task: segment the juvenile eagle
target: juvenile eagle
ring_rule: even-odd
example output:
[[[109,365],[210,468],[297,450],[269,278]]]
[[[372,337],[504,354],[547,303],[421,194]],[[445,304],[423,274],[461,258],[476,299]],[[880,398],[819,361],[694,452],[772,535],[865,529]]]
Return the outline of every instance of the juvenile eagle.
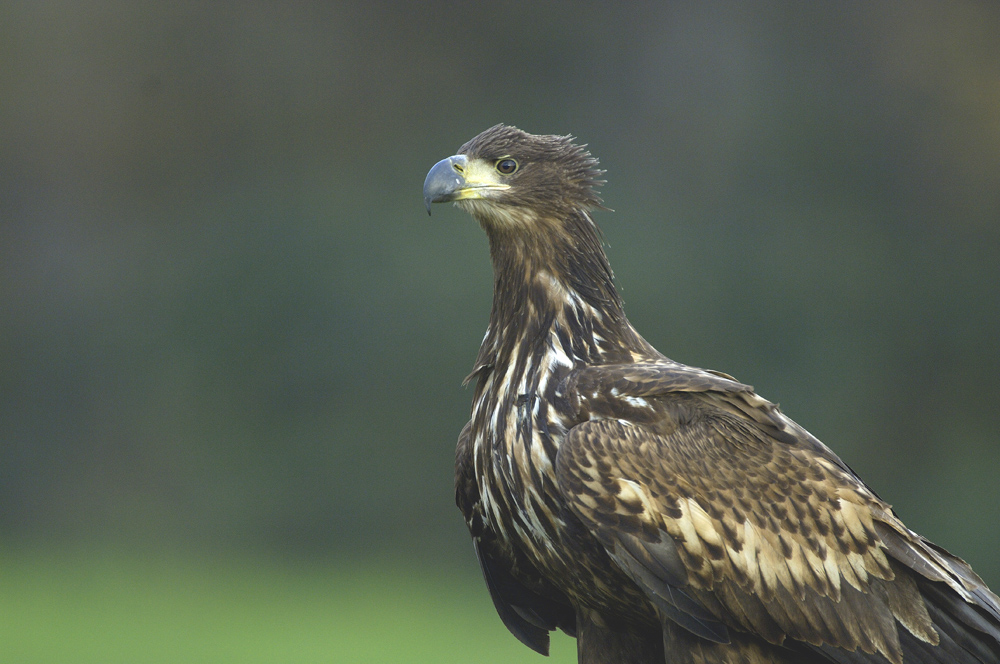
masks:
[[[547,655],[550,631],[558,627],[577,638],[580,663],[788,663],[895,664],[1000,662],[1000,601],[966,563],[908,529],[887,505],[828,448],[747,386],[725,374],[675,363],[650,346],[627,321],[591,210],[600,206],[598,161],[568,136],[533,135],[497,124],[430,169],[423,188],[426,204],[454,201],[478,221],[488,236],[494,272],[494,295],[488,330],[468,380],[476,382],[471,418],[458,437],[455,498],[466,519],[493,603],[507,628],[528,647]]]

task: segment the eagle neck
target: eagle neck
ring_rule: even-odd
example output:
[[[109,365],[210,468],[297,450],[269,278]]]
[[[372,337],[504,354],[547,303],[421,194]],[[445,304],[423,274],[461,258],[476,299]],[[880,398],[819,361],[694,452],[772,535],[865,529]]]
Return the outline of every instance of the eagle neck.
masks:
[[[540,354],[553,345],[552,336],[561,332],[564,337],[579,342],[564,350],[571,362],[597,363],[614,360],[642,342],[627,321],[608,260],[602,246],[600,232],[585,210],[575,210],[561,221],[535,220],[530,226],[512,227],[508,225],[484,224],[489,240],[494,273],[494,294],[489,326],[474,373],[484,367],[502,367],[512,358]],[[594,343],[595,334],[599,336],[601,344]]]

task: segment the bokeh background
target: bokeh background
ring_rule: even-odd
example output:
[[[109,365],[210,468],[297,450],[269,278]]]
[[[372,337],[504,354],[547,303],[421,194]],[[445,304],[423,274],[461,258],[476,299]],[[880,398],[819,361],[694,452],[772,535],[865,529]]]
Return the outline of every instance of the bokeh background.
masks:
[[[488,599],[451,491],[454,441],[469,412],[470,392],[461,388],[487,321],[492,276],[485,239],[470,217],[442,205],[428,219],[420,192],[426,169],[484,128],[503,121],[536,133],[574,133],[603,161],[607,211],[597,214],[630,316],[643,335],[674,360],[726,371],[755,387],[837,451],[915,529],[967,559],[994,588],[1000,587],[1000,404],[1000,5],[988,2],[829,3],[367,2],[41,1],[0,3],[0,660],[24,662],[542,662],[505,632]],[[573,641],[555,638],[554,660],[574,661]]]

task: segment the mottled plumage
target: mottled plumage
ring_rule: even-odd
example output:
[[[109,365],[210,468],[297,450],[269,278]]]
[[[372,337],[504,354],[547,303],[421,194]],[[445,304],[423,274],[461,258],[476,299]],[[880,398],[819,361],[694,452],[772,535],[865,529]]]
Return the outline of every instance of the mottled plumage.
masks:
[[[578,638],[579,662],[691,663],[822,662],[857,663],[1000,662],[1000,602],[967,564],[907,529],[888,506],[831,451],[747,386],[724,374],[676,364],[651,347],[628,323],[590,210],[600,206],[597,161],[569,137],[532,135],[500,124],[480,134],[431,170],[424,185],[426,203],[455,201],[479,220],[489,239],[496,283],[489,326],[469,380],[476,382],[471,418],[459,437],[456,460],[456,498],[468,524],[487,585],[501,619],[518,639],[540,653],[547,654],[549,632],[557,627]]]

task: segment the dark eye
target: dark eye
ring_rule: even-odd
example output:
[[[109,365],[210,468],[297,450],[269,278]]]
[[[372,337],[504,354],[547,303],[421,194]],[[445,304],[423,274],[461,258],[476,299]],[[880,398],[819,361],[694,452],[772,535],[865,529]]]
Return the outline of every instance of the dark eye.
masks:
[[[498,160],[495,166],[496,170],[502,174],[507,175],[514,173],[518,169],[518,165],[515,160],[508,158],[503,158],[505,159]]]

